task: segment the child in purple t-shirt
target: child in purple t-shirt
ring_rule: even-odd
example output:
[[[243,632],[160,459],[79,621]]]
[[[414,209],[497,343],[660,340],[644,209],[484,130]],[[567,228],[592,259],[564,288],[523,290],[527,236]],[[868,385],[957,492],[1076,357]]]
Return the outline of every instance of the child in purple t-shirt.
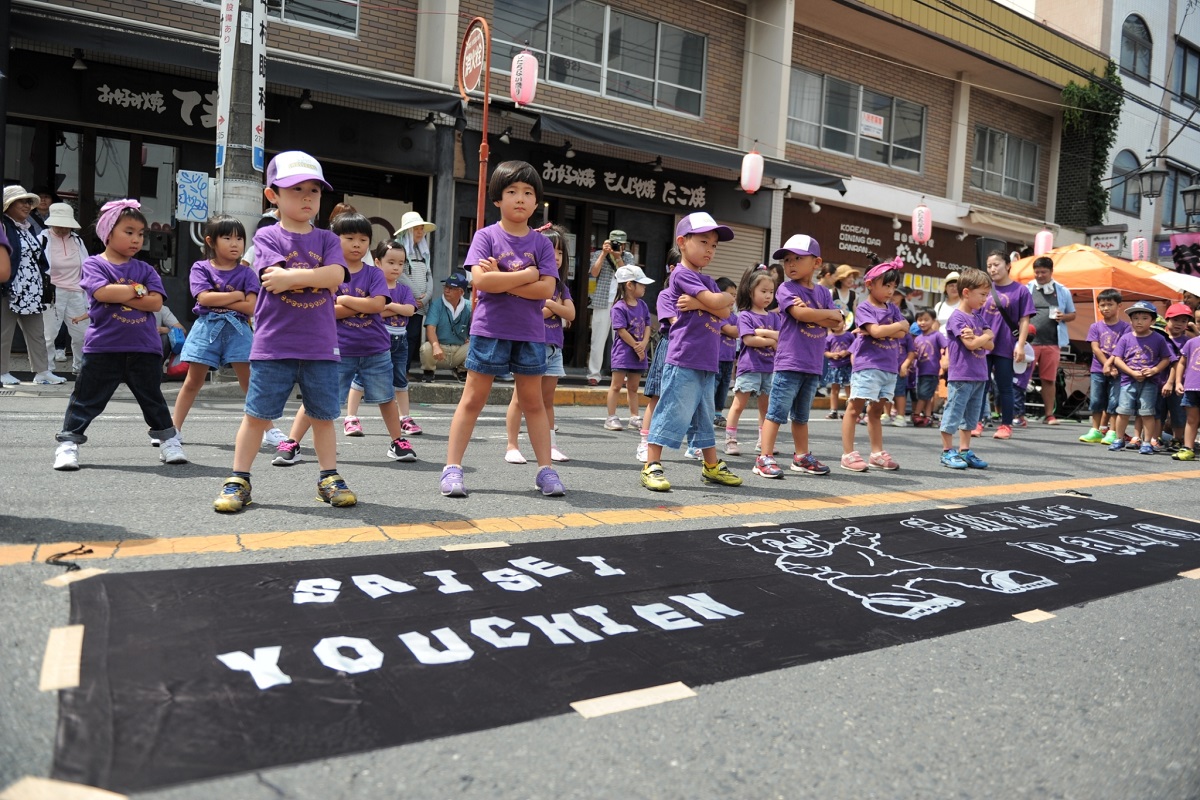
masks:
[[[641,473],[642,485],[652,491],[670,491],[661,462],[663,447],[679,447],[686,439],[690,429],[695,432],[694,446],[701,448],[703,457],[702,480],[728,486],[741,486],[742,479],[733,474],[717,455],[712,424],[716,375],[719,368],[720,327],[729,306],[729,296],[719,290],[714,280],[700,273],[713,259],[718,242],[732,240],[734,235],[730,227],[719,225],[707,212],[694,212],[682,218],[676,227],[676,243],[681,253],[681,263],[670,273],[667,289],[677,293],[678,314],[670,332],[659,400],[649,429],[646,464]]]
[[[915,346],[917,354],[916,367],[917,384],[915,401],[913,411],[913,423],[915,427],[928,427],[931,422],[933,399],[936,393],[941,373],[941,362],[945,339],[941,331],[937,329],[936,316],[932,309],[922,308],[916,312],[916,323],[921,333],[915,337]]]
[[[1153,455],[1154,451],[1151,441],[1156,435],[1155,415],[1160,388],[1159,377],[1177,358],[1164,337],[1151,329],[1158,312],[1154,305],[1147,301],[1138,301],[1126,310],[1132,329],[1118,340],[1112,355],[1113,363],[1121,374],[1121,392],[1114,428],[1117,435],[1108,450],[1116,452],[1125,448],[1124,436],[1131,416],[1139,417],[1143,432],[1143,439],[1139,453]]]
[[[541,382],[541,390],[550,430],[550,455],[553,462],[565,462],[570,460],[558,446],[555,419],[554,397],[558,382],[566,374],[563,362],[564,330],[576,317],[575,307],[567,281],[569,272],[568,233],[562,226],[554,226],[538,228],[553,246],[558,272],[558,278],[554,294],[545,300],[542,314],[544,318],[547,368]],[[507,443],[505,462],[524,465],[527,461],[518,447],[521,411],[517,396],[514,391],[506,413],[506,427]]]
[[[207,222],[204,238],[204,259],[193,264],[189,276],[189,285],[196,302],[193,312],[198,316],[180,354],[180,360],[189,364],[187,374],[177,396],[172,420],[182,439],[182,426],[211,369],[230,363],[244,394],[248,388],[250,368],[249,358],[253,336],[249,321],[260,289],[258,278],[252,269],[239,263],[246,244],[245,228],[237,218],[229,215],[216,215]]]
[[[236,513],[251,502],[251,466],[272,419],[281,416],[295,384],[299,383],[313,431],[313,444],[320,469],[317,487],[318,499],[338,508],[356,505],[357,499],[337,471],[336,437],[332,422],[339,416],[338,379],[339,350],[334,291],[348,277],[339,237],[334,233],[314,227],[310,221],[319,212],[322,190],[331,188],[318,161],[302,151],[285,151],[274,157],[268,166],[264,196],[279,209],[280,223],[259,229],[254,236],[255,266],[262,287],[255,304],[255,332],[250,357],[252,366],[243,419],[237,434],[232,470],[213,506],[217,512]]]
[[[486,402],[495,378],[512,372],[519,404],[526,419],[528,435],[539,466],[534,486],[545,496],[563,496],[566,490],[551,463],[549,424],[540,384],[547,367],[544,301],[553,296],[558,280],[556,257],[549,239],[528,226],[528,220],[541,205],[543,191],[541,178],[535,167],[522,161],[506,161],[495,167],[488,184],[488,197],[500,211],[501,221],[476,230],[465,261],[471,269],[477,299],[472,308],[472,325],[466,365],[468,376],[450,427],[446,464],[441,473],[440,486],[443,497],[467,497],[461,463],[476,422]]]
[[[899,465],[883,448],[881,416],[885,400],[890,399],[894,391],[900,362],[900,342],[908,333],[909,325],[898,307],[889,301],[899,281],[903,260],[897,256],[895,260],[873,266],[864,277],[868,297],[858,305],[855,314],[858,336],[852,347],[853,364],[850,391],[842,426],[843,453],[839,466],[850,471],[865,472],[871,466],[887,470],[899,469]],[[854,446],[857,422],[866,410],[870,449],[869,460],[864,460]]]
[[[1186,409],[1186,422],[1181,449],[1171,457],[1177,460],[1186,461],[1195,461],[1195,445],[1198,427],[1200,427],[1200,336],[1187,341],[1182,348],[1176,369],[1174,381],[1176,395],[1181,397],[1182,406]]]
[[[990,295],[992,281],[981,269],[965,268],[960,273],[958,284],[960,299],[957,307],[951,314],[944,328],[947,340],[947,399],[940,426],[942,445],[941,465],[953,469],[985,469],[988,465],[974,454],[970,448],[972,433],[983,413],[988,377],[987,353],[994,347],[994,334],[992,328],[979,312]],[[953,450],[953,434],[957,429],[959,438],[959,450]]]
[[[88,257],[82,265],[80,287],[88,294],[91,324],[85,336],[83,361],[65,413],[62,429],[56,436],[55,470],[79,470],[78,447],[87,441],[86,431],[91,422],[102,413],[117,387],[124,381],[130,387],[150,427],[149,436],[161,440],[160,460],[168,464],[188,463],[161,389],[162,367],[162,346],[153,313],[162,308],[165,291],[157,270],[134,257],[142,249],[147,221],[136,200],[124,199],[106,202],[94,227],[106,250],[100,255]]]
[[[612,375],[607,397],[607,418],[603,427],[608,430],[623,430],[624,426],[616,414],[616,408],[622,386],[627,390],[630,428],[640,429],[638,390],[641,375],[647,366],[647,349],[651,333],[649,308],[642,298],[646,291],[645,286],[654,282],[639,267],[626,265],[616,269],[614,281],[617,285],[616,299],[610,310],[611,326],[613,337],[610,358]]]
[[[360,389],[364,402],[377,404],[391,440],[386,456],[393,461],[412,462],[418,460],[415,451],[404,434],[395,394],[391,335],[385,326],[382,313],[391,301],[391,291],[381,270],[363,262],[371,247],[372,222],[354,211],[337,215],[331,221],[331,231],[339,237],[349,279],[337,287],[335,312],[341,360],[338,364],[338,398],[345,403],[352,387]],[[301,460],[299,444],[312,424],[302,403],[294,419],[288,439],[279,445],[274,466],[291,466]],[[343,426],[347,435],[363,435],[357,417],[348,415]]]
[[[743,347],[737,361],[737,376],[734,387],[735,394],[727,421],[724,453],[730,455],[741,455],[737,437],[738,424],[751,396],[757,396],[758,416],[758,442],[755,447],[761,450],[761,439],[768,403],[782,318],[778,312],[766,310],[774,301],[775,284],[772,274],[767,269],[755,269],[747,272],[742,279],[737,292],[738,328]]]
[[[906,332],[904,338],[899,339],[897,377],[891,400],[883,400],[884,408],[881,423],[885,420],[895,427],[904,427],[908,424],[906,411],[908,390],[915,377],[914,365],[917,357],[915,338],[912,332],[913,323]]]
[[[794,450],[790,470],[811,475],[827,475],[830,469],[815,458],[810,449],[808,423],[813,400],[819,387],[824,369],[825,341],[829,333],[843,318],[827,288],[813,280],[822,263],[819,243],[809,235],[792,235],[772,257],[782,260],[786,280],[779,286],[776,294],[782,321],[779,335],[768,407],[763,425],[761,454],[756,460],[753,473],[765,478],[782,478],[782,471],[774,457],[779,428],[790,419]]]
[[[846,322],[844,318],[827,336],[825,347],[825,371],[821,382],[829,388],[830,395],[829,412],[825,419],[834,420],[839,419],[840,396],[843,389],[848,390],[852,368],[850,355],[855,336],[854,332],[846,330]]]
[[[713,427],[719,429],[726,426],[727,420],[723,413],[733,378],[734,366],[737,355],[739,337],[738,324],[738,311],[736,305],[737,288],[738,284],[729,278],[723,276],[716,279],[718,288],[730,296],[730,311],[721,324],[721,342],[719,358],[719,366],[714,399],[715,414],[713,421]]]
[[[1112,361],[1112,353],[1121,337],[1131,330],[1129,323],[1119,318],[1119,306],[1123,299],[1119,290],[1110,288],[1101,291],[1097,297],[1097,310],[1101,318],[1089,327],[1086,339],[1093,355],[1090,368],[1090,380],[1089,407],[1091,414],[1091,429],[1079,438],[1080,442],[1112,445],[1116,436],[1110,427],[1116,415],[1120,392],[1120,376]]]
[[[991,293],[980,313],[993,329],[994,349],[988,357],[989,366],[995,383],[996,399],[1001,419],[993,438],[1002,440],[1012,438],[1014,396],[1013,385],[1014,361],[1025,361],[1028,322],[1036,313],[1032,295],[1027,286],[1013,280],[1010,273],[1011,267],[1008,257],[1004,252],[997,250],[989,254],[986,261],[988,274],[993,283]],[[975,435],[982,435],[982,421],[976,428]]]
[[[382,273],[388,289],[388,301],[380,315],[384,329],[389,333],[392,370],[392,381],[402,433],[406,436],[420,435],[424,432],[412,418],[408,387],[409,343],[408,338],[408,326],[417,309],[417,302],[410,287],[400,280],[407,262],[407,253],[403,245],[393,239],[379,244],[372,253],[375,265]],[[356,379],[351,385],[347,398],[344,431],[347,436],[363,436],[362,426],[357,414],[365,389]]]

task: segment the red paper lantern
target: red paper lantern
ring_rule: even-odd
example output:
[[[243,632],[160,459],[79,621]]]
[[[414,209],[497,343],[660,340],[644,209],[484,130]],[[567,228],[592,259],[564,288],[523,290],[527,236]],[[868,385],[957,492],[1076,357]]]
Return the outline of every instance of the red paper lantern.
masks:
[[[932,215],[930,210],[923,202],[914,209],[912,216],[912,238],[919,245],[923,245],[932,238]]]
[[[1053,233],[1048,230],[1042,230],[1035,236],[1034,251],[1034,255],[1039,256],[1043,255],[1053,249],[1054,245],[1054,240]]]
[[[1132,240],[1131,245],[1131,250],[1132,260],[1137,261],[1144,261],[1148,260],[1149,251],[1148,240],[1143,237],[1139,237]]]
[[[764,169],[764,160],[761,154],[753,149],[743,157],[741,172],[740,186],[747,194],[753,194],[761,188]]]
[[[527,105],[533,102],[536,92],[538,76],[538,63],[536,58],[530,51],[526,50],[513,57],[510,81],[510,94],[511,98],[517,106]]]

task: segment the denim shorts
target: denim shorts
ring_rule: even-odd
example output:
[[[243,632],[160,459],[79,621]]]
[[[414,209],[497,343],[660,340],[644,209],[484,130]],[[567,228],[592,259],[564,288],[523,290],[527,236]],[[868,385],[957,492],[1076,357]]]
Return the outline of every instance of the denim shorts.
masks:
[[[826,359],[824,370],[822,377],[822,385],[827,386],[834,385],[845,386],[849,385],[852,367],[848,359],[843,363],[837,363]]]
[[[715,447],[715,436],[712,422],[715,412],[714,402],[716,373],[667,364],[663,368],[661,393],[652,418],[648,442],[667,448],[677,448],[685,441],[690,429],[695,431],[690,445],[699,449]]]
[[[955,431],[973,430],[982,419],[987,381],[948,381],[947,390],[947,401],[943,409],[940,427],[940,432],[949,434]]]
[[[1108,376],[1102,373],[1091,372],[1090,377],[1090,396],[1089,412],[1094,413],[1103,413],[1116,414],[1120,393],[1119,376]]]
[[[263,420],[273,420],[282,416],[294,384],[299,384],[305,410],[309,417],[316,420],[335,420],[341,413],[338,397],[338,362],[292,359],[256,360],[251,362],[249,385],[244,408],[246,415]]]
[[[735,392],[766,396],[770,394],[773,377],[773,373],[757,372],[750,372],[746,373],[740,373],[735,377],[734,388]]]
[[[918,400],[925,401],[931,400],[936,393],[939,382],[939,375],[919,375],[917,378],[917,385],[916,396]]]
[[[1121,415],[1153,416],[1157,409],[1157,401],[1162,389],[1155,380],[1144,380],[1140,382],[1131,382],[1120,387],[1120,398],[1118,404],[1117,413]]]
[[[363,393],[363,402],[371,404],[383,404],[394,400],[392,355],[390,350],[368,356],[342,356],[338,371],[339,380],[338,389],[340,401],[345,404],[350,387],[359,388]]]
[[[526,342],[505,340],[479,335],[471,335],[465,365],[466,369],[485,375],[496,377],[510,373],[522,375],[543,375],[546,371],[547,363],[545,342]]]
[[[546,370],[543,376],[559,378],[566,376],[565,372],[562,347],[551,344],[546,344]]]
[[[659,396],[661,392],[664,366],[665,366],[669,334],[662,336],[658,344],[655,348],[646,374],[642,392],[647,398]]]
[[[808,424],[813,399],[820,384],[820,375],[787,370],[774,372],[772,381],[766,419],[780,425],[784,424],[790,419],[795,424]]]
[[[198,317],[186,339],[180,355],[180,361],[203,364],[215,369],[225,364],[249,363],[252,340],[252,333],[248,322],[231,314],[209,313]]]
[[[1181,400],[1182,407],[1187,408],[1200,408],[1200,390],[1185,390]]]
[[[897,373],[893,393],[893,398],[901,397],[906,397],[909,383],[909,375],[902,376]]]
[[[897,373],[878,369],[865,369],[851,373],[849,400],[864,399],[869,401],[886,400],[892,399],[897,380]]]
[[[408,364],[408,345],[407,332],[398,335],[392,334],[391,339],[390,352],[392,368],[392,387],[395,392],[408,392],[407,368]],[[356,374],[351,382],[350,388],[360,392],[364,392],[364,386]]]

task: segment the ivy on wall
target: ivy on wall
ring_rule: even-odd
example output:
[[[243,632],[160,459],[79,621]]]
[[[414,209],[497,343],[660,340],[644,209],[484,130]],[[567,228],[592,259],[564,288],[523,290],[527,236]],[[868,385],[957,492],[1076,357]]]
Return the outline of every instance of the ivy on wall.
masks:
[[[1065,108],[1063,113],[1064,133],[1076,142],[1082,150],[1079,154],[1089,173],[1082,204],[1080,221],[1086,226],[1102,225],[1109,206],[1109,194],[1106,184],[1109,155],[1116,139],[1120,111],[1124,100],[1121,80],[1115,63],[1109,60],[1103,78],[1091,80],[1085,86],[1070,81],[1062,92]]]

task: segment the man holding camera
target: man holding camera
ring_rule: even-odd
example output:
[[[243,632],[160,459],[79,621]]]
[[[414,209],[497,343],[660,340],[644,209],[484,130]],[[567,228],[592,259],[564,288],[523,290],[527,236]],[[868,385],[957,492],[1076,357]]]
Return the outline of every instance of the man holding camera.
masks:
[[[623,265],[635,265],[635,256],[626,249],[627,235],[623,230],[612,230],[599,251],[593,253],[590,276],[596,280],[596,288],[590,298],[591,313],[591,343],[588,360],[588,384],[593,387],[599,384],[611,327],[611,307],[614,301],[617,287],[613,279],[617,268]]]

